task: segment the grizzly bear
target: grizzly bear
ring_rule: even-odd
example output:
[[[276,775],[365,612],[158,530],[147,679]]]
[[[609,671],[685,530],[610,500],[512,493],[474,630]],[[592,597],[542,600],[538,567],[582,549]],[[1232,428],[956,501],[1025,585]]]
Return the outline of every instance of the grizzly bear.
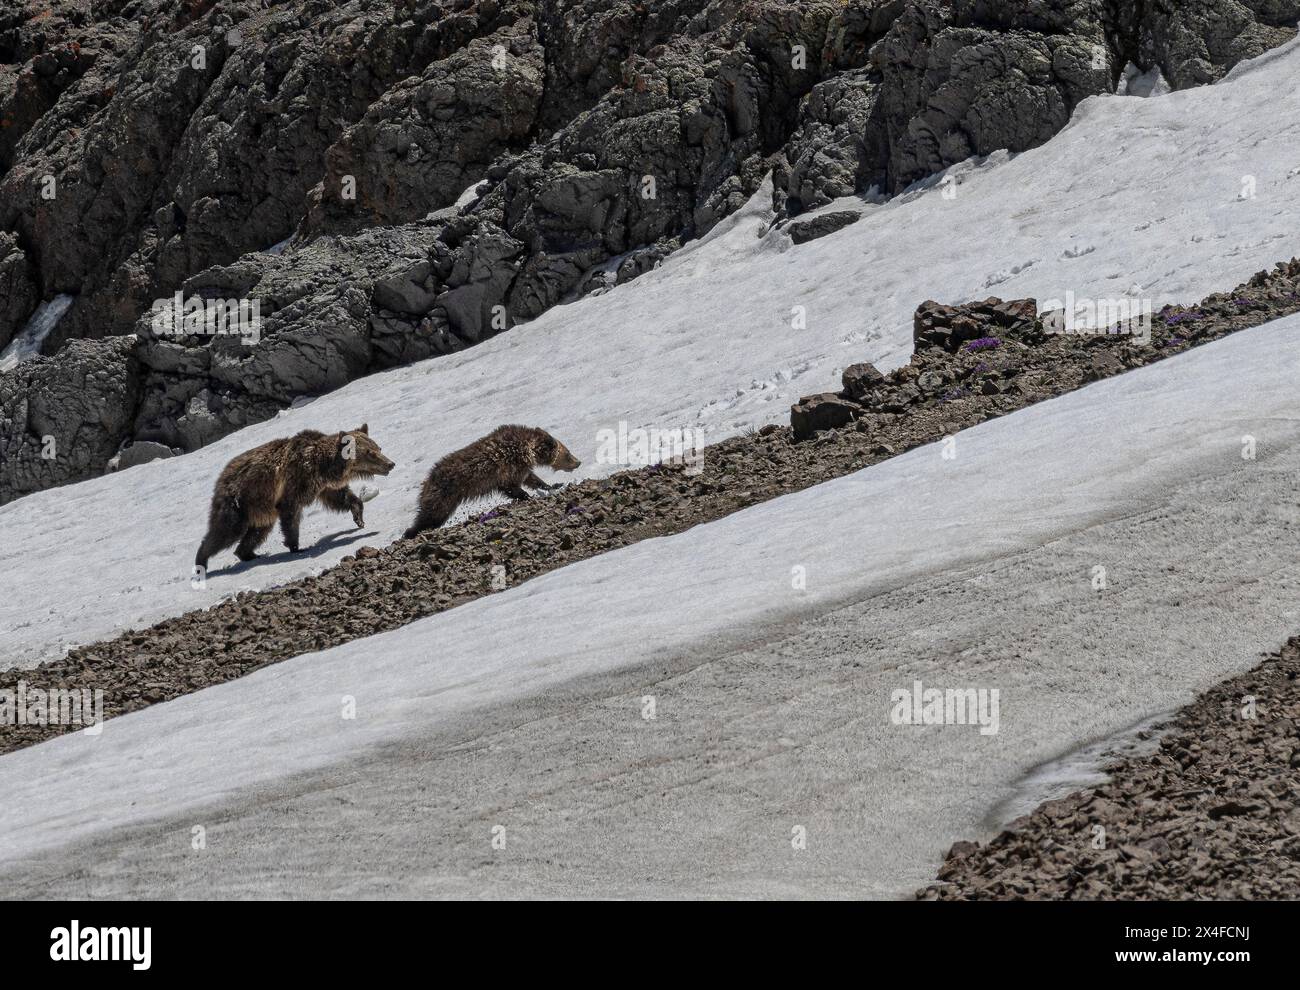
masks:
[[[499,491],[516,500],[529,498],[523,487],[546,491],[559,486],[545,483],[533,472],[533,467],[544,466],[563,471],[574,471],[582,463],[561,443],[544,430],[516,425],[504,425],[471,444],[444,457],[434,465],[422,486],[415,521],[404,535],[409,538],[425,530],[441,526],[464,500]]]
[[[302,511],[316,500],[335,512],[350,512],[358,529],[364,525],[363,501],[348,487],[351,481],[389,474],[394,466],[368,434],[368,425],[363,424],[359,429],[330,435],[307,429],[289,438],[276,439],[239,455],[226,466],[217,480],[211,504],[208,531],[195,557],[196,566],[206,568],[209,557],[238,541],[235,553],[241,561],[252,560],[278,518],[286,547],[292,552],[299,552],[299,525]]]

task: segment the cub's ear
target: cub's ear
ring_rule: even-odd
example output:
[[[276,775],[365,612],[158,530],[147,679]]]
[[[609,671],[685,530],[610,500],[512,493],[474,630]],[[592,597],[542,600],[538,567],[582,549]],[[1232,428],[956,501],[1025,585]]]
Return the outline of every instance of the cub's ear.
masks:
[[[363,423],[357,432],[362,433],[360,434],[368,435],[368,424]]]
[[[536,450],[539,464],[549,465],[554,458],[556,453],[557,441],[548,433],[544,431],[539,431],[540,435],[538,438]]]

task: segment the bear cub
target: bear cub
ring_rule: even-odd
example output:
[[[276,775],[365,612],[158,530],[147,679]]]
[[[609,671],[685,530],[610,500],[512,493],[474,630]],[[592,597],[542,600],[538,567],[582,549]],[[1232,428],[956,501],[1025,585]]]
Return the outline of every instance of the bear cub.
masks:
[[[582,463],[559,441],[542,429],[515,425],[505,425],[473,443],[444,457],[434,465],[422,486],[415,521],[404,535],[409,538],[425,530],[441,526],[464,500],[500,491],[515,500],[528,499],[525,487],[536,490],[548,490],[560,486],[547,484],[537,477],[533,468],[543,466],[562,471],[574,471]]]

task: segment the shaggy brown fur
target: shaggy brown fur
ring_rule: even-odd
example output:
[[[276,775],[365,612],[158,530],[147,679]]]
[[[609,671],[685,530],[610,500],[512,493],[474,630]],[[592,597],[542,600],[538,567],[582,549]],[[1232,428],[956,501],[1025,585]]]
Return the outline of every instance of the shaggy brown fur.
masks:
[[[499,491],[516,500],[529,498],[524,488],[547,490],[557,487],[544,482],[532,471],[535,466],[547,466],[556,470],[571,471],[580,466],[580,461],[561,443],[544,430],[516,425],[505,425],[475,442],[442,458],[431,470],[422,487],[415,521],[404,536],[411,537],[425,530],[441,526],[464,500]]]
[[[307,429],[292,437],[275,440],[241,454],[227,465],[217,480],[211,504],[208,531],[196,555],[195,565],[206,568],[209,557],[238,541],[236,556],[245,561],[256,558],[256,551],[278,519],[286,545],[291,552],[299,551],[299,524],[303,510],[317,500],[333,511],[350,512],[357,527],[364,525],[363,502],[348,486],[351,481],[389,473],[394,465],[368,435],[367,424],[356,430],[330,435]]]

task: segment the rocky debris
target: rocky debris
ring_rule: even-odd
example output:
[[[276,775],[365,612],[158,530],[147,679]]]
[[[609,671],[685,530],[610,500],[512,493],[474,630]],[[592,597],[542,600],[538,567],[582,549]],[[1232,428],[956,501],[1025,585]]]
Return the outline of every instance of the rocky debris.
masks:
[[[869,402],[886,392],[907,394],[908,402],[892,401],[898,412],[865,411],[848,427],[824,430],[811,442],[797,443],[791,430],[771,424],[704,449],[701,474],[688,474],[681,465],[658,465],[570,485],[550,495],[500,506],[476,519],[382,547],[364,547],[322,575],[264,591],[240,593],[214,606],[74,650],[23,675],[32,685],[103,688],[107,714],[114,716],[234,678],[278,661],[391,629],[492,592],[493,567],[504,567],[510,584],[641,540],[674,534],[754,504],[846,475],[986,420],[1072,390],[1100,376],[1094,358],[1103,353],[1114,357],[1111,373],[1149,363],[1228,334],[1300,311],[1300,258],[1191,308],[1167,308],[1159,314],[1150,345],[1116,335],[1052,335],[1033,348],[1016,341],[953,354],[936,347],[918,351],[909,366],[884,377],[869,365],[852,365],[843,375],[845,389]],[[0,726],[0,752],[20,748],[65,731],[61,726]],[[225,582],[219,560],[208,581]]]
[[[1025,351],[1044,342],[1045,336],[1034,299],[1006,301],[994,297],[978,302],[949,307],[929,300],[919,307],[914,318],[915,354],[910,364],[885,376],[869,363],[853,364],[842,373],[842,391],[802,397],[791,409],[791,427],[795,441],[810,439],[821,431],[843,427],[870,413],[896,415],[940,395],[957,397],[974,388],[984,396],[1019,390],[1019,385],[1011,382],[1029,358]],[[1111,374],[1125,367],[1116,359]]]
[[[786,229],[793,243],[797,245],[829,235],[850,225],[861,219],[861,213],[854,211],[838,211],[819,215],[803,220],[797,220],[790,223]]]
[[[29,493],[100,473],[126,436],[132,423],[120,413],[135,408],[143,374],[134,351],[135,339],[126,336],[100,340],[74,340],[54,358],[38,357],[0,375],[0,505]]]
[[[35,310],[40,300],[34,280],[34,271],[14,234],[0,232],[0,352],[6,347],[12,338],[25,324]]]
[[[915,350],[934,346],[953,353],[964,345],[981,339],[990,340],[1010,336],[1027,341],[1041,339],[1043,328],[1038,322],[1037,302],[1031,298],[1004,302],[995,296],[981,302],[955,306],[946,306],[933,301],[923,302],[915,313],[913,337]]]
[[[168,447],[162,444],[146,441],[124,443],[115,456],[111,458],[105,467],[105,473],[111,473],[160,459],[170,458],[184,452],[180,449]]]
[[[672,237],[645,248],[636,249],[610,262],[592,269],[575,290],[577,296],[598,295],[627,282],[659,266],[670,254],[681,246],[680,238]]]
[[[1149,755],[1129,757],[1108,767],[1109,782],[1043,804],[983,846],[965,840],[954,845],[938,873],[939,882],[918,891],[917,898],[931,900],[1044,899],[1056,900],[1289,899],[1300,897],[1300,820],[1297,769],[1300,765],[1300,640],[1297,636],[1253,670],[1214,687],[1160,728],[1159,750]]]

